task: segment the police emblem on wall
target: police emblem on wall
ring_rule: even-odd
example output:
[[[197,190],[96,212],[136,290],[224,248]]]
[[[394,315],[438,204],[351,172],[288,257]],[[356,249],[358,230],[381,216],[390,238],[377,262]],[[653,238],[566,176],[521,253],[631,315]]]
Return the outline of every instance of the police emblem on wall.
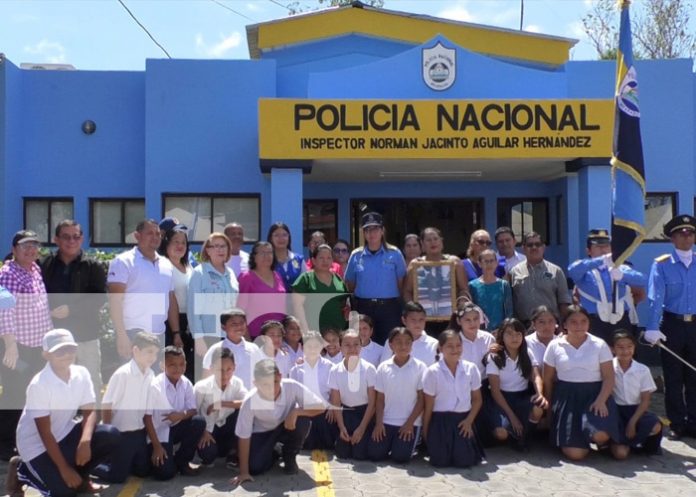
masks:
[[[422,50],[422,73],[424,81],[429,88],[438,91],[446,90],[454,84],[456,76],[456,49],[445,48],[439,41],[434,47],[428,48]]]

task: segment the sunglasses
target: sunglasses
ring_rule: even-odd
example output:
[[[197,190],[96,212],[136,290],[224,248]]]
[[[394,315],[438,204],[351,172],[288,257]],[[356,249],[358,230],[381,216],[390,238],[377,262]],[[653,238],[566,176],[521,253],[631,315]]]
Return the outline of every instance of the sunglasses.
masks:
[[[475,240],[475,242],[480,245],[490,246],[492,245],[492,241],[488,240],[479,239]]]
[[[539,242],[535,242],[531,243],[527,243],[525,246],[528,248],[539,248],[543,246],[543,243]]]
[[[333,253],[339,254],[344,253],[348,254],[348,249],[344,248],[334,248],[333,251]]]

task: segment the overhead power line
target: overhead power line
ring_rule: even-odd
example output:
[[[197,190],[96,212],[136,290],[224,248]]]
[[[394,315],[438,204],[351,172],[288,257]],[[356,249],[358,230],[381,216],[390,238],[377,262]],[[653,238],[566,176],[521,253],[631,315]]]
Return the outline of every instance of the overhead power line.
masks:
[[[172,58],[170,54],[167,51],[153,36],[147,29],[135,16],[125,4],[122,0],[117,0],[127,12],[130,16],[142,29],[149,37],[165,54],[168,58]]]
[[[276,0],[268,0],[273,3],[290,11],[291,10],[293,10],[288,6],[283,4]]]
[[[236,10],[228,6],[217,0],[210,0],[214,3],[248,20],[252,22],[256,22],[257,21]]]

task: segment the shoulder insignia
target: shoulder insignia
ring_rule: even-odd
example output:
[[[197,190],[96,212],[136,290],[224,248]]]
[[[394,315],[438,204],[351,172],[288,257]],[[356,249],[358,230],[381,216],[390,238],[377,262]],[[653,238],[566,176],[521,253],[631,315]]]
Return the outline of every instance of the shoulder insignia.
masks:
[[[351,255],[361,252],[365,249],[363,248],[365,247],[361,246],[356,248],[351,252]]]
[[[389,250],[394,250],[399,251],[399,248],[395,246],[385,242],[385,248]]]
[[[655,262],[664,262],[670,259],[671,255],[671,254],[667,253],[669,254],[664,254],[660,256],[655,258]]]

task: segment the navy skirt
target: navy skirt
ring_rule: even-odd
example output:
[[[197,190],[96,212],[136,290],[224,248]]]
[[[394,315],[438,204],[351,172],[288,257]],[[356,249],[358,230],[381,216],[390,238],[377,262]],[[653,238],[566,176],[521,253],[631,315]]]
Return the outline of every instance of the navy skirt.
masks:
[[[620,438],[619,418],[616,405],[612,397],[607,400],[606,405],[609,413],[607,417],[601,417],[588,410],[601,390],[602,382],[587,382],[577,383],[558,380],[555,385],[552,403],[552,418],[550,436],[552,446],[588,449],[595,433],[600,432],[607,432],[613,441],[619,442]]]
[[[642,447],[656,424],[661,423],[658,417],[654,414],[650,412],[645,412],[639,419],[636,425],[636,434],[634,438],[629,440],[625,434],[626,426],[637,409],[639,405],[618,405],[618,412],[620,420],[620,438],[619,442],[624,445],[628,445],[633,448]]]
[[[428,435],[426,441],[428,449],[430,464],[437,467],[455,467],[464,468],[479,464],[485,456],[482,446],[479,441],[474,427],[474,437],[465,437],[460,434],[458,424],[470,413],[466,412],[433,412],[429,426]]]
[[[504,398],[519,420],[523,425],[526,433],[530,429],[529,416],[533,406],[531,399],[532,395],[528,389],[523,391],[513,392],[500,391]],[[493,429],[500,428],[506,429],[509,434],[514,437],[516,436],[509,419],[507,415],[501,407],[493,400],[491,412],[491,422]]]

